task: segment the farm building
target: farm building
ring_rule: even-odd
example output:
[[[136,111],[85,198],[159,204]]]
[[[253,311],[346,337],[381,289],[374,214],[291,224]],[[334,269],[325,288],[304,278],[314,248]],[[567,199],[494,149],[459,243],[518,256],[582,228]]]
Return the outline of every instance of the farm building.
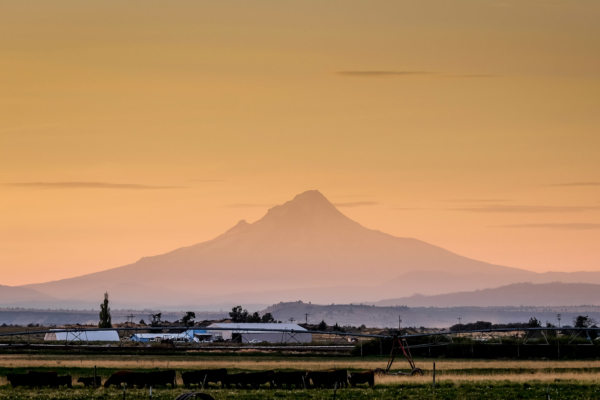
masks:
[[[207,328],[228,328],[230,329],[221,331],[217,330],[208,330],[206,333],[212,335],[212,340],[219,337],[225,340],[230,340],[244,343],[255,342],[284,343],[308,343],[312,341],[312,334],[308,333],[304,333],[305,329],[296,324],[266,323],[214,323]],[[280,332],[276,332],[262,331],[259,329],[280,329],[286,331]]]
[[[67,342],[76,341],[120,341],[117,330],[89,331],[85,330],[75,331],[64,331],[60,332],[57,329],[57,332],[50,332],[45,334],[44,340],[49,341],[69,341]]]
[[[189,329],[184,332],[178,333],[164,333],[160,332],[148,333],[137,333],[131,336],[130,340],[140,342],[147,342],[167,340],[186,342],[207,340],[211,340],[211,335],[207,334],[205,330]]]

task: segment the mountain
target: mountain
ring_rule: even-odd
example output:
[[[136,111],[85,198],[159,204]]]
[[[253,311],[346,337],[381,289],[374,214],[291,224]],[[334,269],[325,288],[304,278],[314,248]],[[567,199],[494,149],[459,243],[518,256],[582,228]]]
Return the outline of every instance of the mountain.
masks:
[[[57,300],[56,298],[30,288],[20,287],[13,287],[0,285],[0,304],[4,306],[20,306],[24,303],[31,302],[44,302]]]
[[[491,275],[484,272],[466,275],[439,271],[418,270],[405,273],[400,276],[385,283],[379,289],[382,295],[391,292],[393,287],[407,287],[411,289],[411,294],[433,295],[477,290],[497,287],[515,283],[529,282],[538,284],[555,282],[600,284],[600,272],[589,272],[585,271],[566,273],[568,272],[551,272],[531,274],[527,276],[503,275]]]
[[[275,293],[296,293],[299,297],[308,290],[321,293],[320,301],[335,301],[336,295],[343,295],[347,298],[378,300],[384,295],[409,295],[416,292],[404,285],[384,286],[386,282],[410,271],[429,271],[460,276],[482,274],[492,281],[509,276],[516,281],[525,281],[536,274],[528,271],[496,265],[470,259],[413,238],[401,238],[366,228],[345,216],[317,190],[311,190],[298,195],[292,200],[270,209],[263,218],[251,224],[243,221],[214,239],[157,256],[143,258],[132,264],[74,278],[25,286],[51,296],[97,302],[103,292],[108,290],[113,300],[137,306],[148,303],[164,305],[219,302],[226,298],[232,301],[242,301],[249,296],[256,302],[276,302]],[[235,293],[247,293],[239,297]],[[260,295],[268,292],[273,295]]]
[[[402,305],[410,307],[468,307],[475,306],[480,307],[517,306],[549,306],[600,305],[600,285],[596,284],[574,283],[563,283],[555,282],[542,284],[520,283],[503,286],[497,288],[429,296],[419,295],[379,301],[375,305],[384,307]]]

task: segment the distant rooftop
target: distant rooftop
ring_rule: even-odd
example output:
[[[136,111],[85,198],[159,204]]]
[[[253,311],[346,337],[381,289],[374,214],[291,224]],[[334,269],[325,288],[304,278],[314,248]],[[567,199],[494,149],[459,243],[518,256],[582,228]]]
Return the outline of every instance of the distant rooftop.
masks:
[[[296,324],[286,323],[214,323],[208,326],[210,328],[227,328],[244,330],[267,329],[293,330],[296,331],[306,331],[306,329]]]

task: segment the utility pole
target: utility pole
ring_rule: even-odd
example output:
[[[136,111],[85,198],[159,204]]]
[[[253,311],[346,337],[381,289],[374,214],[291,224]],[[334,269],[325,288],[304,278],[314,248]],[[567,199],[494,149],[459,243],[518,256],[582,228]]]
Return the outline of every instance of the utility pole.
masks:
[[[311,315],[309,313],[305,313],[305,324],[308,324],[307,320],[308,322],[308,315]]]
[[[456,318],[459,320],[459,332],[458,336],[460,337],[460,332],[462,324],[461,321],[462,318],[460,317]]]
[[[401,329],[401,325],[402,319],[401,321],[401,317],[399,314],[399,333]]]
[[[294,318],[289,318],[289,320],[292,324],[296,319]]]
[[[556,333],[557,343],[557,355],[560,360],[560,343],[559,332],[557,329]],[[560,312],[557,316],[559,328],[560,328],[561,315]]]

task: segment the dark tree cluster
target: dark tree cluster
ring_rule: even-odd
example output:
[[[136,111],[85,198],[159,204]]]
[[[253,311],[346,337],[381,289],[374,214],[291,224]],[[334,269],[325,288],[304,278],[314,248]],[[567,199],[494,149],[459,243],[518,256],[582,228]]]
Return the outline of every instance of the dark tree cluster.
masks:
[[[181,318],[181,323],[185,326],[192,326],[194,323],[196,317],[194,312],[189,311],[187,312],[186,312],[185,316]]]
[[[240,306],[232,307],[232,310],[229,314],[233,322],[244,323],[272,323],[276,322],[271,313],[266,313],[261,317],[259,313],[255,312],[251,314],[245,309]]]

